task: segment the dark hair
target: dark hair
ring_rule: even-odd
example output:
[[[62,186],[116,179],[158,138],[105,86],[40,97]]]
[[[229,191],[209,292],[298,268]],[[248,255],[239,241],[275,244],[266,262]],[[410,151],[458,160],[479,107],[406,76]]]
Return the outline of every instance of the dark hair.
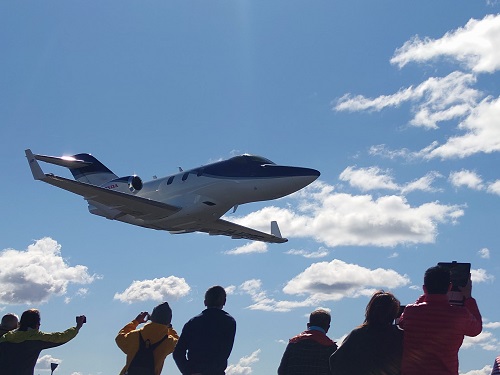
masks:
[[[398,315],[400,306],[400,302],[392,293],[381,290],[374,293],[367,305],[365,313],[365,320],[363,324],[365,326],[379,326],[390,325]]]
[[[156,306],[153,310],[150,316],[151,321],[157,323],[165,325],[169,325],[171,323],[172,315],[172,311],[168,303],[169,302],[163,302],[163,303]]]
[[[424,285],[428,294],[446,294],[448,291],[449,285],[451,281],[451,275],[449,270],[440,266],[433,266],[426,270],[424,277]]]
[[[30,309],[25,311],[24,311],[21,317],[19,324],[19,331],[27,331],[29,327],[30,328],[36,329],[39,327],[40,323],[40,314],[39,310],[35,309]]]
[[[7,330],[12,330],[18,328],[18,320],[19,320],[17,315],[12,313],[7,313],[2,317],[0,327]]]
[[[312,312],[311,313],[309,319],[309,326],[317,326],[327,330],[329,329],[331,321],[331,316],[329,312],[327,310],[323,309],[317,309]]]
[[[213,286],[207,290],[205,294],[205,306],[208,307],[221,307],[225,305],[226,299],[226,293],[223,287],[219,286]]]

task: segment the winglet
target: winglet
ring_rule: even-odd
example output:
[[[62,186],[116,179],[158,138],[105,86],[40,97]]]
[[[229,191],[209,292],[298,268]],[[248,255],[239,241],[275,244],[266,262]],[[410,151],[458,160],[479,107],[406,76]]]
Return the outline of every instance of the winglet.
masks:
[[[277,221],[271,221],[271,234],[279,238],[282,238],[282,236],[279,228],[278,225]]]
[[[34,178],[36,180],[42,180],[46,177],[37,161],[36,160],[31,150],[26,148],[25,152],[27,159]]]

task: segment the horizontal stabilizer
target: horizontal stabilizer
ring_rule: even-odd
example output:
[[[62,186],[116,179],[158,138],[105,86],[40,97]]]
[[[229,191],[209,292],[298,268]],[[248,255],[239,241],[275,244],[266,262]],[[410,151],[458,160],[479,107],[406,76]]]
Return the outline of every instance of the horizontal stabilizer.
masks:
[[[88,162],[83,160],[79,160],[75,158],[70,156],[66,157],[57,157],[42,155],[33,155],[38,160],[49,163],[69,168],[82,168],[88,166],[92,164],[92,162]]]

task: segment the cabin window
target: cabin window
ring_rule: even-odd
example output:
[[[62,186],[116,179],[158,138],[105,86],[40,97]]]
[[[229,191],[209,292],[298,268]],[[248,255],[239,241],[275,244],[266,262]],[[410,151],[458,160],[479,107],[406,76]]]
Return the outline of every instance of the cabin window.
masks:
[[[184,181],[188,178],[189,174],[190,173],[184,173],[182,177],[182,181]]]
[[[167,185],[173,184],[171,183],[174,181],[174,177],[176,176],[171,176],[167,181]]]

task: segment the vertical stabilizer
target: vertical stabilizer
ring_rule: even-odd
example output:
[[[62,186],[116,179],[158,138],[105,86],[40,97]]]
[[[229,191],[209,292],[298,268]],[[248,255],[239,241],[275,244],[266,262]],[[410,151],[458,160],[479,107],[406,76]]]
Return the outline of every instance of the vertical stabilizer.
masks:
[[[83,153],[72,156],[74,158],[85,162],[87,163],[83,166],[74,167],[68,168],[76,180],[80,182],[88,183],[99,186],[119,177],[98,160],[90,154]]]

